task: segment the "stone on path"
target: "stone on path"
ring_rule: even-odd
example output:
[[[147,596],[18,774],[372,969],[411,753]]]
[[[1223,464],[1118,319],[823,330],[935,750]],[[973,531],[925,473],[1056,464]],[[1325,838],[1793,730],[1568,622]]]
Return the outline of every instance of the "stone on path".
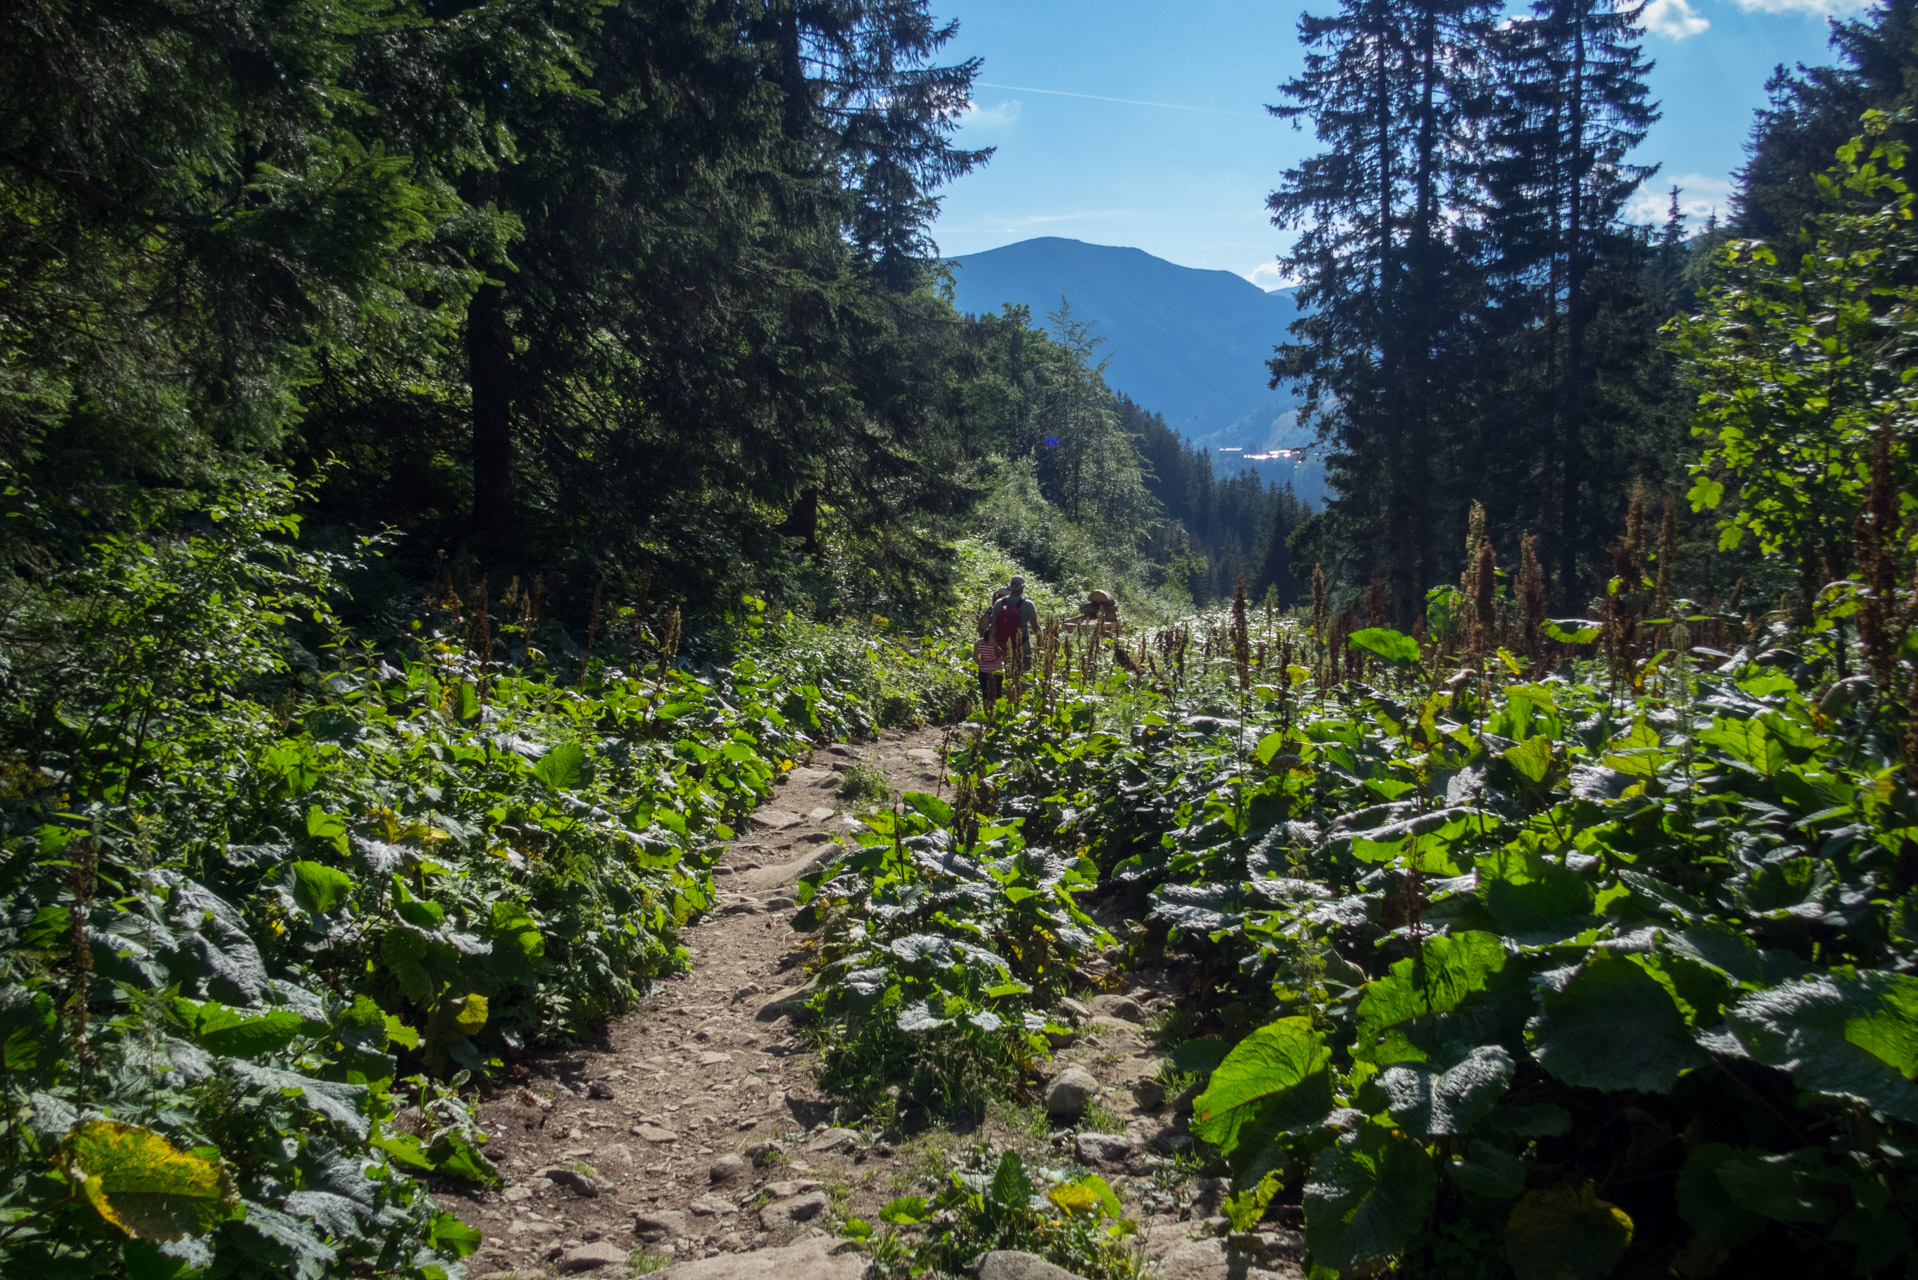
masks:
[[[936,766],[942,763],[940,753],[930,748],[914,748],[905,750],[904,754],[907,758],[919,763]]]
[[[786,1246],[718,1256],[677,1264],[657,1274],[657,1280],[861,1280],[867,1261],[852,1243],[821,1235]]]
[[[859,1140],[859,1134],[851,1129],[840,1127],[827,1129],[813,1136],[807,1144],[807,1150],[813,1153],[826,1154],[848,1150],[857,1145]]]
[[[709,1183],[716,1187],[734,1186],[750,1179],[751,1167],[748,1161],[738,1154],[728,1153],[715,1160],[708,1171]]]
[[[557,1268],[562,1274],[576,1274],[595,1271],[606,1268],[616,1268],[623,1273],[629,1254],[626,1250],[605,1242],[595,1242],[578,1247],[563,1254],[558,1261]]]
[[[1148,1246],[1148,1255],[1158,1254],[1157,1280],[1299,1280],[1303,1273],[1297,1261],[1286,1256],[1283,1249],[1257,1251],[1250,1256],[1236,1247],[1228,1248],[1227,1243],[1215,1237],[1195,1239],[1175,1237],[1162,1248]]]
[[[823,1217],[829,1208],[829,1199],[823,1191],[813,1191],[767,1204],[760,1211],[761,1227],[769,1232],[777,1232]]]
[[[730,1201],[714,1194],[705,1194],[693,1200],[689,1206],[691,1212],[697,1216],[726,1216],[737,1212],[737,1206]]]
[[[817,1180],[805,1179],[794,1180],[788,1179],[768,1182],[763,1189],[766,1194],[777,1200],[789,1199],[818,1189],[821,1185]]]
[[[1083,1068],[1071,1067],[1064,1071],[1051,1082],[1045,1093],[1045,1103],[1047,1114],[1055,1119],[1075,1119],[1081,1115],[1099,1088],[1098,1080]]]
[[[801,1012],[805,1007],[806,1000],[813,994],[814,984],[810,982],[804,985],[785,989],[775,993],[760,1007],[755,1016],[757,1021],[765,1022],[777,1020]]]
[[[1088,1033],[1130,1041],[1136,1041],[1143,1037],[1143,1029],[1133,1022],[1103,1014],[1096,1014],[1082,1023],[1082,1030]]]
[[[1158,1080],[1150,1078],[1143,1078],[1133,1082],[1131,1088],[1136,1103],[1142,1110],[1153,1111],[1159,1109],[1166,1101],[1166,1090],[1164,1084]]]
[[[813,786],[836,784],[838,775],[831,770],[811,767],[800,767],[794,769],[787,775],[794,784]]]
[[[1090,1008],[1093,1014],[1116,1018],[1133,1023],[1142,1023],[1146,1017],[1145,1011],[1138,1001],[1129,996],[1108,993],[1096,996],[1090,1002]]]
[[[686,1214],[675,1210],[646,1210],[634,1214],[633,1227],[636,1236],[650,1244],[686,1235],[688,1231]]]
[[[985,1253],[975,1265],[974,1273],[978,1280],[1081,1280],[1076,1274],[1033,1254],[1016,1251],[1003,1250]]]
[[[1075,1145],[1076,1154],[1081,1162],[1090,1165],[1123,1164],[1132,1157],[1136,1149],[1133,1140],[1126,1136],[1096,1133],[1082,1133],[1076,1136]]]
[[[754,811],[752,819],[757,826],[772,830],[785,830],[800,824],[804,820],[797,814],[773,808],[762,807]]]
[[[700,1055],[701,1066],[717,1066],[729,1063],[734,1060],[730,1053],[718,1051],[707,1051]]]
[[[574,1192],[574,1194],[583,1198],[597,1198],[606,1188],[602,1181],[588,1173],[562,1166],[556,1166],[542,1170],[542,1175],[551,1181]]]
[[[822,844],[788,862],[771,864],[745,872],[736,878],[742,887],[760,891],[774,889],[795,883],[800,875],[831,854],[835,846]]]
[[[654,1144],[665,1144],[677,1142],[679,1138],[678,1132],[650,1123],[641,1123],[632,1127],[630,1133]]]
[[[836,812],[832,807],[820,806],[810,810],[806,816],[810,820],[816,822],[823,822],[832,818]]]

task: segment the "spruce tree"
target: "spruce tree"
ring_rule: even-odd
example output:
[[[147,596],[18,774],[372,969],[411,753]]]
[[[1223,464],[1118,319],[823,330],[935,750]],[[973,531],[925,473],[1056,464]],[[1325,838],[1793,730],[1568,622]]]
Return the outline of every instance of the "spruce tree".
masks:
[[[1402,621],[1410,619],[1437,569],[1433,548],[1434,494],[1441,487],[1439,435],[1462,409],[1465,393],[1453,347],[1468,336],[1467,317],[1476,288],[1472,256],[1452,220],[1469,172],[1472,105],[1483,95],[1481,52],[1493,8],[1480,0],[1344,0],[1333,17],[1301,17],[1299,30],[1307,51],[1304,73],[1282,86],[1284,102],[1269,109],[1281,118],[1309,121],[1323,149],[1286,172],[1267,202],[1275,224],[1301,231],[1283,263],[1300,282],[1301,318],[1271,364],[1274,381],[1303,383],[1308,403],[1301,417],[1333,445],[1327,471],[1336,493],[1331,510],[1341,540],[1360,563],[1385,567],[1392,589],[1391,610]]]
[[[1570,606],[1580,587],[1581,556],[1589,557],[1597,538],[1594,456],[1617,431],[1607,417],[1601,388],[1622,354],[1616,345],[1594,341],[1595,330],[1637,304],[1611,295],[1635,274],[1614,269],[1613,258],[1636,259],[1641,248],[1618,222],[1624,201],[1653,170],[1625,159],[1658,115],[1644,83],[1651,67],[1641,51],[1640,7],[1617,8],[1608,0],[1535,0],[1529,20],[1508,24],[1495,39],[1500,90],[1490,109],[1485,167],[1487,257],[1499,306],[1502,338],[1513,346],[1514,381],[1502,416],[1527,426],[1504,444],[1512,455],[1533,465],[1513,492],[1532,494],[1532,510],[1510,514],[1535,530],[1548,530],[1560,598]]]
[[[1736,231],[1749,237],[1785,241],[1824,206],[1817,179],[1833,165],[1837,149],[1858,133],[1862,114],[1868,109],[1895,111],[1918,104],[1918,0],[1881,0],[1866,17],[1832,24],[1830,42],[1839,57],[1836,66],[1776,68],[1767,85],[1769,104],[1756,114],[1745,166],[1739,172],[1732,210]],[[1899,126],[1897,134],[1910,142],[1908,126]]]

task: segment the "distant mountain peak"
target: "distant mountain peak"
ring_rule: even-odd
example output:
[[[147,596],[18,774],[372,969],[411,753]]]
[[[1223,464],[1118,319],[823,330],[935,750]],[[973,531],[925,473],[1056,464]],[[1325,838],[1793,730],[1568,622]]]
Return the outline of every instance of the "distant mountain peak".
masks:
[[[1265,362],[1297,313],[1291,289],[1268,292],[1233,272],[1180,266],[1133,247],[1100,245],[1047,235],[954,259],[956,305],[969,314],[997,313],[1006,302],[1027,306],[1037,326],[1066,299],[1075,318],[1095,320],[1111,363],[1106,375],[1109,386],[1164,417],[1170,426],[1196,444],[1258,451],[1295,446],[1304,442],[1296,423],[1297,398],[1288,390],[1270,390]]]

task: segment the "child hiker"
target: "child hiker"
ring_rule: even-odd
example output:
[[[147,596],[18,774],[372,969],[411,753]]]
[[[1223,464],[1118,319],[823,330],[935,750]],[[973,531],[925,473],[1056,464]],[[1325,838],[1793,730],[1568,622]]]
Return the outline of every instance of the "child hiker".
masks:
[[[1005,653],[1004,649],[990,628],[985,628],[975,646],[973,653],[978,669],[978,679],[986,714],[990,718],[996,702],[1002,691]]]

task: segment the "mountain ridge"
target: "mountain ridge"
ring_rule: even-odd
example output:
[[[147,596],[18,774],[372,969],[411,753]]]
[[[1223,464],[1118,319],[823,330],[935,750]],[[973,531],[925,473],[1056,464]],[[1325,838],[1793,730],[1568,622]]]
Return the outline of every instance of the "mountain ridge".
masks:
[[[1197,446],[1255,452],[1298,447],[1310,441],[1297,424],[1298,397],[1289,390],[1269,389],[1265,362],[1298,312],[1291,288],[1268,293],[1233,272],[1180,266],[1133,247],[1098,245],[1061,237],[1039,237],[953,258],[956,306],[970,314],[997,313],[1006,303],[1027,306],[1037,325],[1065,299],[1076,318],[1097,321],[1096,333],[1106,339],[1100,355],[1111,357],[1107,385],[1163,416],[1169,426]]]

